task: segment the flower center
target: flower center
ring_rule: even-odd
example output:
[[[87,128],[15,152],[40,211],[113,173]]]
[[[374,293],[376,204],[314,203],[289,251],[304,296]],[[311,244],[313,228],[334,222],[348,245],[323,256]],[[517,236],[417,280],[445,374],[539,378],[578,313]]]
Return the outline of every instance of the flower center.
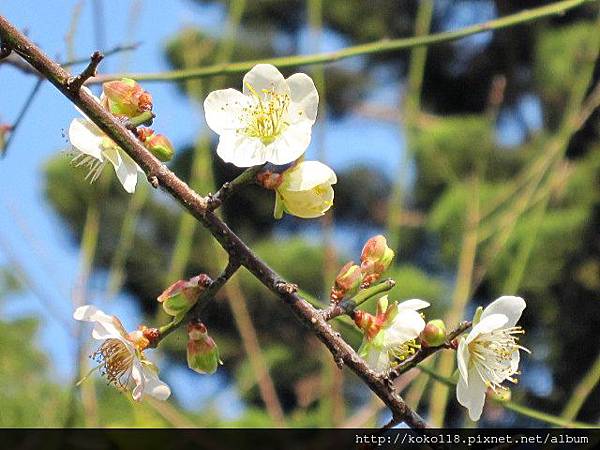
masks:
[[[274,141],[285,129],[290,124],[287,122],[290,99],[289,94],[276,92],[274,88],[268,89],[263,89],[259,94],[254,87],[247,83],[246,85],[255,101],[254,105],[242,109],[247,116],[247,124],[246,128],[242,130],[246,136],[260,139],[264,145],[268,145]]]
[[[106,161],[99,160],[92,156],[83,153],[79,153],[70,161],[76,167],[84,166],[88,167],[89,171],[85,178],[85,179],[90,181],[91,184],[99,177],[106,163]]]
[[[528,349],[520,345],[518,335],[525,334],[523,328],[519,326],[513,327],[495,330],[491,332],[483,334],[469,344],[469,350],[472,356],[471,361],[480,376],[487,386],[492,388],[496,393],[496,389],[507,389],[501,384],[505,379],[516,384],[518,380],[512,376],[519,373],[512,363],[513,355],[520,350],[530,353]]]
[[[415,339],[410,340],[405,342],[400,345],[394,347],[389,349],[389,355],[393,365],[395,365],[399,362],[403,361],[414,354],[421,346],[417,343]]]
[[[129,383],[132,368],[134,359],[134,355],[128,347],[119,339],[112,338],[106,340],[91,357],[94,360],[99,363],[100,371],[101,375],[105,375],[109,383],[120,389],[125,389]]]

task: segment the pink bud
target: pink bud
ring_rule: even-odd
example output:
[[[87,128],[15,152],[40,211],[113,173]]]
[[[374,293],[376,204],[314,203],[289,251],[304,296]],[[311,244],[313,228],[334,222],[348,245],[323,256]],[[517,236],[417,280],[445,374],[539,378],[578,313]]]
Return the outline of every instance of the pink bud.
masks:
[[[119,116],[135,117],[143,112],[152,110],[152,98],[151,94],[141,88],[139,84],[133,80],[124,78],[120,80],[111,81],[103,84],[103,105],[113,114]]]
[[[157,299],[163,306],[164,311],[168,314],[175,317],[181,317],[195,305],[200,295],[212,282],[207,275],[202,274],[187,280],[178,280],[166,289]]]
[[[357,292],[360,287],[363,278],[361,270],[359,266],[355,265],[352,260],[344,265],[336,277],[334,285],[332,288],[330,296],[332,300],[339,301],[345,297],[351,297]]]
[[[363,281],[363,287],[367,287],[372,283],[380,278],[383,273],[390,265],[394,256],[394,251],[387,246],[387,242],[385,237],[380,234],[369,239],[363,248],[361,255],[361,269],[365,277]]]
[[[214,340],[208,335],[206,326],[198,320],[192,320],[188,325],[188,335],[189,339],[187,345],[187,356],[188,366],[193,370],[202,374],[210,374],[214,373],[221,362],[219,356],[218,348]]]

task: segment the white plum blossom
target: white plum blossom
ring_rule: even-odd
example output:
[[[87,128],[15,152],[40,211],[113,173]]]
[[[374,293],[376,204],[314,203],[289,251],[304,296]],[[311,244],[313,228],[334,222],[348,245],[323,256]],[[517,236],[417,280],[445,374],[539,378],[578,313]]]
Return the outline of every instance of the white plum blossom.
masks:
[[[70,152],[75,154],[72,161],[77,167],[86,166],[90,169],[86,178],[93,182],[98,178],[107,162],[112,165],[119,180],[125,190],[129,193],[134,193],[137,182],[138,174],[142,170],[125,151],[124,151],[97,126],[90,119],[83,115],[85,117],[73,119],[69,127],[68,135],[71,146]],[[96,98],[99,103],[102,101]]]
[[[422,316],[418,311],[429,306],[429,303],[418,299],[413,299],[387,306],[387,295],[379,300],[377,316],[375,317],[374,332],[365,332],[362,344],[358,352],[371,369],[380,372],[387,370],[396,362],[404,359],[414,353],[419,347],[415,340],[425,327],[425,322]]]
[[[245,75],[243,81],[243,92],[232,89],[217,90],[210,93],[205,100],[204,105],[205,116],[208,126],[220,136],[217,153],[223,160],[239,167],[250,167],[268,162],[278,165],[283,165],[296,160],[304,153],[311,140],[311,129],[316,119],[319,97],[312,79],[304,73],[296,73],[285,79],[276,67],[268,64],[257,64]]]
[[[507,389],[501,385],[505,380],[517,383],[513,375],[518,374],[518,367],[520,359],[519,350],[530,351],[518,344],[518,335],[523,334],[524,330],[516,324],[526,306],[525,302],[522,298],[513,296],[502,296],[486,307],[468,335],[460,340],[457,351],[457,362],[460,375],[456,393],[459,403],[468,409],[470,420],[477,421],[481,417],[487,389]]]
[[[148,341],[139,330],[128,334],[117,317],[108,315],[91,305],[84,305],[76,309],[73,315],[74,319],[94,323],[92,337],[103,342],[92,357],[99,363],[98,367],[109,383],[122,390],[131,389],[133,399],[140,402],[146,394],[159,400],[165,400],[172,394],[169,386],[158,378],[158,371],[155,365],[145,358],[143,351],[148,346]]]
[[[276,189],[276,197],[274,215],[277,219],[281,218],[284,212],[302,218],[314,218],[322,216],[333,205],[334,191],[332,187],[337,181],[336,173],[325,164],[317,161],[303,161],[282,173],[281,182]]]

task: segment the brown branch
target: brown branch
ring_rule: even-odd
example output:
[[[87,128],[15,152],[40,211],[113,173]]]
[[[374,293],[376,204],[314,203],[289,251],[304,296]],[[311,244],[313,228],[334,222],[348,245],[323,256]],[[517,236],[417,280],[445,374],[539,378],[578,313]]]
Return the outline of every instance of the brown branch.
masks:
[[[92,95],[85,90],[73,90],[69,82],[71,75],[50,59],[31,41],[2,16],[0,16],[0,36],[3,41],[41,73],[62,93],[76,105],[101,129],[109,136],[144,170],[148,177],[153,179],[208,229],[230,256],[234,260],[246,268],[264,285],[279,296],[291,309],[299,320],[312,331],[330,351],[338,364],[345,364],[362,379],[365,384],[390,408],[394,417],[403,421],[412,428],[424,428],[428,425],[420,416],[409,408],[399,395],[390,387],[388,379],[374,372],[324,319],[319,311],[297,294],[297,287],[287,282],[256,256],[250,248],[221,220],[207,208],[207,199],[199,195],[195,192],[141,145],[135,136],[98,103]]]
[[[90,61],[83,71],[77,76],[68,78],[67,83],[67,88],[75,92],[78,92],[83,84],[90,78],[95,76],[97,71],[97,67],[104,58],[104,55],[100,51],[96,51],[90,56]]]
[[[392,369],[388,372],[387,377],[392,381],[418,364],[438,351],[443,349],[454,348],[452,341],[455,339],[472,326],[471,321],[463,321],[456,328],[447,334],[447,338],[445,343],[439,346],[431,347],[423,347],[414,354]]]

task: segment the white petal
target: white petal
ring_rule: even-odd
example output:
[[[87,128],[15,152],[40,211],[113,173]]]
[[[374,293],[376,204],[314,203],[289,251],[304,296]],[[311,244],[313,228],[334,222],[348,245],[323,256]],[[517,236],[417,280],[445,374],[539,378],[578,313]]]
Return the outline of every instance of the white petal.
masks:
[[[508,319],[506,327],[514,327],[520,318],[522,313],[526,306],[525,302],[521,297],[511,296],[501,296],[485,308],[482,313],[481,319],[493,314],[504,314]]]
[[[294,114],[297,120],[308,119],[311,124],[315,122],[318,108],[319,96],[313,81],[309,76],[303,73],[295,73],[286,80],[290,90],[291,99],[294,105]],[[296,121],[294,117],[291,117],[292,123]]]
[[[402,302],[398,304],[398,309],[405,309],[418,310],[426,308],[430,306],[431,305],[427,302],[419,299],[411,299]]]
[[[234,164],[238,167],[249,167],[264,164],[267,160],[267,153],[266,148],[260,140],[256,138],[249,138],[243,135],[238,136],[233,133],[227,133],[220,136],[219,143],[217,149],[217,153],[225,162]]]
[[[425,326],[425,323],[421,315],[415,311],[407,309],[403,309],[398,311],[389,328],[383,330],[384,334],[384,346],[391,347],[402,344],[409,340],[416,338],[421,332]]]
[[[94,328],[92,332],[93,339],[103,340],[111,338],[123,339],[125,335],[125,331],[119,320],[114,316],[108,315],[94,306],[90,305],[84,305],[76,309],[73,315],[74,320],[86,321],[94,323]]]
[[[246,95],[252,95],[250,88],[254,89],[256,93],[261,94],[261,91],[274,89],[278,93],[289,93],[289,89],[283,76],[275,66],[268,64],[257,64],[243,77],[243,93]]]
[[[159,400],[165,400],[171,395],[171,391],[169,386],[158,378],[158,374],[152,369],[142,364],[142,371],[145,381],[145,385],[144,392],[153,397]]]
[[[334,197],[334,190],[329,184],[322,185],[318,193],[313,190],[303,191],[286,191],[278,190],[279,198],[283,201],[285,211],[297,217],[308,219],[322,216],[332,206]]]
[[[252,101],[249,97],[234,89],[225,89],[211,92],[206,98],[204,102],[204,108],[205,116],[208,126],[214,131],[219,134],[238,129],[243,128],[247,125],[245,122],[248,114],[243,110],[249,107]]]
[[[515,350],[511,356],[510,366],[511,368],[511,372],[516,373],[518,370],[518,368],[520,360],[520,354],[518,350],[516,352]]]
[[[115,164],[111,158],[110,160],[115,170],[117,176],[124,189],[130,194],[134,192],[137,182],[139,167],[131,157],[124,152],[118,151],[119,155],[120,164]]]
[[[387,370],[390,366],[390,361],[389,356],[387,350],[381,347],[376,346],[366,343],[368,344],[363,344],[359,350],[359,354],[365,361],[370,368],[375,371],[380,372]]]
[[[508,318],[503,314],[493,314],[483,318],[483,317],[477,325],[475,325],[469,334],[466,339],[466,344],[468,344],[474,340],[480,335],[483,334],[488,333],[497,329],[504,327],[508,321]]]
[[[485,395],[487,388],[480,376],[473,370],[469,374],[469,384],[467,385],[462,377],[459,378],[456,391],[457,399],[461,405],[468,409],[470,419],[476,422],[480,418],[485,400]]]
[[[102,148],[102,142],[104,134],[102,132],[95,124],[88,120],[78,118],[71,121],[69,129],[69,139],[73,147],[75,147],[79,152],[93,157],[99,160],[103,161]]]
[[[466,343],[464,338],[461,338],[456,352],[457,364],[460,374],[462,380],[468,385],[468,368],[470,360],[470,354]]]
[[[285,191],[304,191],[309,190],[321,184],[335,184],[337,181],[336,175],[334,171],[326,165],[318,161],[303,161],[287,172],[284,183],[285,183]]]
[[[144,380],[142,368],[140,362],[136,359],[131,370],[131,376],[135,385],[132,391],[132,396],[135,401],[141,401],[143,397],[144,389]]]
[[[272,163],[278,165],[283,165],[294,161],[303,155],[311,141],[311,125],[306,121],[295,124],[289,125],[275,141],[266,147],[267,156],[267,160]]]

